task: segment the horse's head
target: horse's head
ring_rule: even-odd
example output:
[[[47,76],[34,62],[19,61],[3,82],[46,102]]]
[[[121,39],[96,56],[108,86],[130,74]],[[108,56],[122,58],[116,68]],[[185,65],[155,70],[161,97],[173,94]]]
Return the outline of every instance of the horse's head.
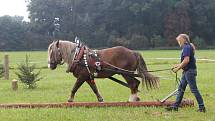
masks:
[[[60,48],[60,41],[58,40],[59,41],[54,41],[49,45],[48,50],[48,68],[50,68],[52,70],[56,69],[56,68],[58,64],[62,64],[62,59],[63,61],[62,54]]]

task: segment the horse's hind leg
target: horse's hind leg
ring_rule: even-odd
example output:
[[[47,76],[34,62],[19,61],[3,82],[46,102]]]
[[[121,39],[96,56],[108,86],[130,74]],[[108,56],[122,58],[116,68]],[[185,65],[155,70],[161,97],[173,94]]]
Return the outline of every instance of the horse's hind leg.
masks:
[[[140,83],[140,81],[135,78],[135,77],[123,75],[124,78],[127,82],[131,90],[131,94],[129,98],[129,102],[141,101],[140,100],[140,99],[137,95],[138,91],[138,87]]]
[[[90,86],[93,91],[96,95],[99,102],[103,102],[104,101],[98,90],[96,85],[95,82],[87,81],[87,82]]]
[[[72,88],[70,99],[69,97],[68,102],[73,102],[75,94],[77,91],[85,81],[86,80],[81,79],[77,79],[77,80],[74,86],[73,85],[73,90]]]

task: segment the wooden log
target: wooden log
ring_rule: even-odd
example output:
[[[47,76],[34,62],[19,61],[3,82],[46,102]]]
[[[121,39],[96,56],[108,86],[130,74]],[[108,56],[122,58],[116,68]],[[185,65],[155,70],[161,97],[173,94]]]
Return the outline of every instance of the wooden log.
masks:
[[[156,101],[150,101],[146,102],[100,102],[102,103],[96,102],[80,102],[62,103],[28,103],[10,104],[0,104],[0,108],[63,108],[80,107],[154,107],[169,106],[173,104],[175,102],[171,101],[167,101],[163,103]],[[194,106],[194,101],[192,100],[183,100],[181,104],[181,107],[190,106]]]
[[[9,80],[9,57],[10,56],[6,55],[4,57],[4,78],[7,80]]]
[[[18,80],[14,79],[13,79],[11,84],[12,88],[12,90],[16,91],[18,88]]]

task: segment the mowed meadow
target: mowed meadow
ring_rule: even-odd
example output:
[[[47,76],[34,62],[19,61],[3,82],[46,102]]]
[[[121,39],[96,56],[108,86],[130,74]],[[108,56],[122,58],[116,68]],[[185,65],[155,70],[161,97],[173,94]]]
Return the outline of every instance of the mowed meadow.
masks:
[[[77,108],[70,108],[28,109],[0,109],[0,120],[3,121],[145,121],[143,120],[150,121],[215,121],[215,78],[214,79],[215,71],[215,50],[197,50],[196,55],[197,59],[211,59],[214,61],[202,60],[197,61],[198,70],[197,83],[206,105],[207,111],[206,113],[199,113],[195,111],[199,108],[195,99],[188,86],[185,94],[185,98],[193,99],[195,102],[195,106],[193,107],[180,108],[178,112],[169,112],[165,111],[164,107],[117,107],[83,108],[85,107]],[[10,80],[0,79],[0,104],[11,103],[47,103],[66,102],[70,94],[71,89],[76,79],[75,79],[71,73],[66,73],[66,65],[60,66],[55,70],[49,70],[47,67],[47,52],[43,51],[35,51],[29,52],[0,52],[0,61],[2,62],[4,54],[9,54],[10,64]],[[41,69],[41,76],[44,78],[38,82],[38,87],[35,89],[25,89],[20,81],[18,91],[12,91],[11,86],[11,80],[17,78],[14,72],[17,72],[17,65],[25,61],[25,56],[28,55],[31,62],[31,64],[36,64],[37,67]],[[146,62],[149,70],[153,70],[170,68],[179,61],[180,50],[156,50],[150,51],[146,50],[144,51],[140,51]],[[140,85],[139,90],[142,90],[139,94],[141,101],[156,101],[156,99],[161,99],[177,88],[177,85],[175,81],[175,74],[170,71],[166,71],[162,72],[152,73],[160,77],[160,88],[148,91]],[[96,79],[96,83],[101,94],[106,102],[123,102],[127,101],[130,94],[130,90],[108,79]],[[96,97],[88,85],[85,83],[78,91],[75,98],[75,102],[95,102],[97,101]],[[114,76],[122,80],[121,76],[117,75]],[[169,100],[175,100],[174,96]]]

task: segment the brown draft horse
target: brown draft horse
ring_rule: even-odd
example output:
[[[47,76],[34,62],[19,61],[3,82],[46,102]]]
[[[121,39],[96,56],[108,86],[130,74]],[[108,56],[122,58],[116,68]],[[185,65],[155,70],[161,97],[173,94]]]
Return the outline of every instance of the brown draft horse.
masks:
[[[67,72],[71,72],[77,79],[73,88],[71,91],[71,96],[70,94],[69,102],[73,102],[75,94],[82,84],[86,81],[96,95],[99,102],[103,102],[103,99],[98,90],[95,82],[91,81],[90,77],[89,72],[86,67],[80,64],[74,64],[73,60],[76,47],[76,43],[75,43],[68,41],[59,40],[51,43],[48,48],[48,67],[52,70],[56,69],[58,64],[62,64],[62,62],[63,62],[67,63],[68,69],[67,67]],[[97,50],[100,60],[108,63],[116,67],[127,70],[135,72],[136,71],[139,76],[142,80],[142,83],[151,88],[158,87],[159,83],[159,79],[148,72],[147,73],[147,68],[144,60],[141,55],[137,52],[131,50],[121,46],[116,46],[118,47],[114,47],[105,49]],[[132,76],[124,74],[121,74],[123,77],[127,82],[131,90],[131,94],[129,100],[130,102],[134,101],[138,101],[141,99],[137,96],[138,88],[140,82],[139,80]],[[102,70],[98,72],[98,75],[94,78],[107,78],[117,74],[113,72],[109,72],[101,69]],[[89,68],[91,73],[92,72],[96,72],[94,68]],[[88,49],[89,52],[93,50]]]

